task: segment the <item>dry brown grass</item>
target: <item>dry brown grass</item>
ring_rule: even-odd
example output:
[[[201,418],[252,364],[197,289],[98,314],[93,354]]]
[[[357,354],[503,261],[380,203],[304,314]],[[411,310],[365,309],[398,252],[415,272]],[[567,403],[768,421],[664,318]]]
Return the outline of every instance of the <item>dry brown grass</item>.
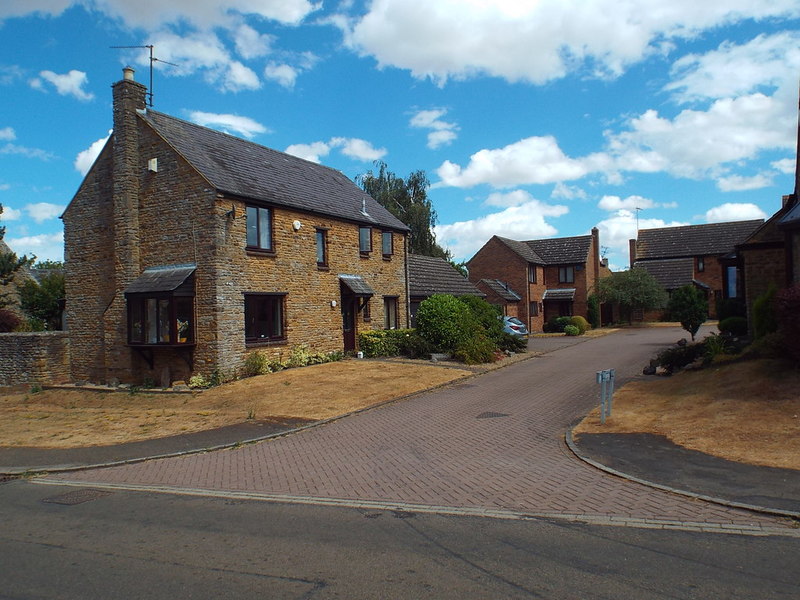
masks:
[[[776,361],[759,360],[718,365],[706,370],[682,372],[674,376],[633,382],[616,391],[613,401],[613,416],[602,426],[599,422],[599,408],[590,413],[574,431],[578,435],[582,433],[648,433],[659,434],[684,447],[731,460],[766,466],[800,469],[800,372]]]
[[[243,422],[250,418],[258,420],[287,417],[315,420],[329,418],[443,384],[469,375],[471,371],[416,363],[348,360],[296,369],[245,379],[193,394],[162,393],[158,394],[53,389],[35,393],[0,394],[0,445],[51,448],[65,448],[122,443],[204,430]]]

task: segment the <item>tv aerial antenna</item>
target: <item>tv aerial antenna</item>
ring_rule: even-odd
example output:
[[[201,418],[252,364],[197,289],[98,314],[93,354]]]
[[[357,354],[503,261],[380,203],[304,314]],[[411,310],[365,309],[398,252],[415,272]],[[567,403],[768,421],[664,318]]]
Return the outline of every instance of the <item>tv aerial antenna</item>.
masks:
[[[148,106],[153,107],[153,66],[155,62],[159,62],[176,67],[180,66],[179,65],[162,60],[154,56],[154,47],[151,43],[150,45],[113,46],[110,48],[121,49],[149,49],[149,86],[147,94],[148,102],[147,101]]]

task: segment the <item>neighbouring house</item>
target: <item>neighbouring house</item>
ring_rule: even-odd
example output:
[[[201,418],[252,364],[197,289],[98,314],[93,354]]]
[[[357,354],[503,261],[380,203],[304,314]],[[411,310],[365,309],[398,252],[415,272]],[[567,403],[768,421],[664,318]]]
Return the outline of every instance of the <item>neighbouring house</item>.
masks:
[[[476,282],[476,286],[481,292],[485,293],[487,302],[500,307],[501,311],[504,316],[511,316],[519,318],[522,312],[522,296],[512,289],[507,283],[497,279],[482,279]]]
[[[595,284],[600,278],[611,275],[606,262],[600,258],[599,230],[594,227],[590,235],[525,241],[512,240],[494,235],[467,263],[470,281],[477,284],[482,280],[501,280],[521,298],[517,316],[525,323],[530,331],[542,331],[545,322],[554,317],[578,315],[587,317],[589,295],[593,293]]]
[[[153,381],[165,386],[194,374],[236,373],[252,351],[263,351],[273,358],[286,357],[294,346],[303,344],[318,352],[356,350],[358,330],[401,326],[408,322],[406,253],[408,228],[339,171],[146,108],[146,87],[135,81],[130,67],[113,87],[113,133],[64,213],[67,318],[71,347],[72,379],[111,383]]]
[[[738,275],[736,248],[764,223],[762,219],[744,221],[646,229],[639,230],[637,238],[630,240],[630,266],[644,268],[670,293],[674,290],[687,285],[693,285],[702,291],[707,298],[709,318],[717,318],[718,303],[724,299],[742,298],[743,290],[741,279]],[[659,320],[663,311],[653,311],[646,314],[634,315],[635,320]]]
[[[749,326],[752,332],[752,310],[755,300],[774,285],[777,290],[800,282],[800,204],[796,193],[782,197],[782,207],[737,247],[744,284],[744,294]]]
[[[457,297],[469,295],[483,297],[483,293],[447,261],[441,258],[412,254],[408,254],[409,287],[411,326],[415,326],[415,317],[420,303],[434,294],[449,294]]]

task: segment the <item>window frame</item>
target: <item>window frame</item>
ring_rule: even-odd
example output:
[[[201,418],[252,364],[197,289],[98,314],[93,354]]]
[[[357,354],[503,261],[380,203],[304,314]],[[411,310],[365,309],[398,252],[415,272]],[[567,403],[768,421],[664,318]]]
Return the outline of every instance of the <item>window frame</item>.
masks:
[[[698,273],[702,273],[705,272],[705,263],[704,256],[700,256],[696,257],[696,268]]]
[[[278,343],[286,341],[286,292],[243,292],[244,312],[244,331],[245,343],[249,346],[253,345]],[[276,335],[271,330],[268,335],[258,335],[259,331],[254,331],[255,327],[255,322],[251,323],[253,315],[249,312],[254,302],[270,300],[273,304],[277,304],[279,311],[279,318],[280,332]],[[275,321],[274,314],[271,314],[269,320],[274,327]],[[260,302],[259,306],[255,307],[256,311],[260,309]],[[255,336],[250,334],[255,332]]]
[[[172,292],[136,293],[126,295],[127,345],[141,347],[163,346],[168,347],[182,347],[196,345],[196,324],[194,295],[185,294],[176,294]],[[149,340],[150,322],[154,325],[154,341]],[[141,330],[139,334],[135,334],[137,323]],[[180,308],[178,304],[186,304],[189,308]],[[164,305],[167,312],[162,313]],[[150,306],[154,306],[154,310],[150,310]],[[181,327],[185,323],[186,330]]]
[[[393,256],[394,252],[394,248],[393,231],[381,231],[381,249],[383,258],[389,259]],[[388,253],[387,250],[387,244],[386,242],[388,238]]]
[[[529,263],[528,268],[528,283],[536,284],[537,280],[536,265],[532,263]]]
[[[321,269],[327,269],[329,265],[328,264],[328,229],[326,228],[317,227],[316,230],[315,235],[317,267]],[[322,257],[322,262],[320,262],[320,243],[321,241]]]
[[[383,296],[384,304],[384,330],[395,330],[399,328],[399,296]],[[392,321],[394,322],[394,326],[392,326]]]
[[[529,309],[530,317],[535,317],[539,316],[539,305],[538,301],[533,301],[529,302]]]
[[[372,226],[367,226],[359,225],[358,234],[359,250],[360,256],[368,256],[372,251]],[[362,234],[365,230],[367,233],[366,241],[368,242],[368,247],[365,248],[363,242],[365,241]]]
[[[575,279],[575,265],[570,265],[566,266],[559,266],[559,283],[574,283]]]
[[[246,223],[245,227],[246,231],[245,242],[247,251],[267,253],[275,253],[274,230],[274,212],[272,208],[250,204],[245,206]],[[268,215],[268,229],[267,233],[269,245],[268,247],[262,245],[262,240],[263,236],[262,229],[262,214]],[[255,229],[256,245],[251,245],[249,240],[251,228],[251,211],[255,211]]]

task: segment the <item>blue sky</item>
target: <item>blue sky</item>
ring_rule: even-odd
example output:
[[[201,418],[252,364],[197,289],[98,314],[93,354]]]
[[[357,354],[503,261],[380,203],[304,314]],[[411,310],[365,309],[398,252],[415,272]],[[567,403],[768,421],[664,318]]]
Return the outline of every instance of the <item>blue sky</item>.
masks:
[[[121,78],[121,67],[132,64],[138,81],[149,84],[148,50],[114,49],[110,46],[154,45],[154,109],[332,166],[352,178],[382,159],[399,177],[421,168],[432,182],[430,197],[438,214],[437,239],[459,259],[467,259],[494,234],[520,240],[586,234],[596,225],[613,268],[626,267],[628,241],[639,228],[763,218],[779,209],[781,195],[793,192],[800,74],[800,0],[630,0],[375,0],[371,1],[241,0],[5,0],[0,3],[0,35],[5,51],[0,59],[0,192],[7,243],[19,254],[34,254],[40,259],[63,259],[61,214],[109,133],[112,121],[110,85]]]

